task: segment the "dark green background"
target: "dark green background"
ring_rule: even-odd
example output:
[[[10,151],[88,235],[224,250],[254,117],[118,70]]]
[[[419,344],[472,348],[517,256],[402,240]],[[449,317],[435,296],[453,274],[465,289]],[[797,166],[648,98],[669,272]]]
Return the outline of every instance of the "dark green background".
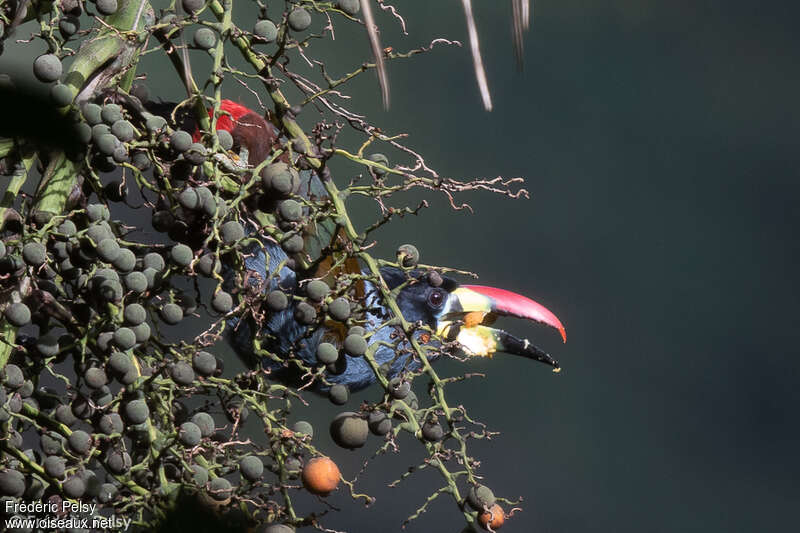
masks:
[[[374,75],[355,83],[354,107],[390,132],[409,132],[409,143],[446,177],[525,176],[532,199],[515,201],[486,194],[465,195],[476,213],[452,212],[440,200],[417,218],[410,217],[379,233],[379,251],[388,258],[402,241],[418,244],[425,262],[466,268],[481,274],[481,282],[527,294],[551,308],[567,326],[566,346],[548,329],[507,319],[501,325],[542,345],[560,359],[564,370],[559,376],[532,362],[500,355],[489,361],[438,364],[442,374],[484,371],[487,377],[452,387],[452,396],[502,435],[474,446],[486,482],[501,496],[526,498],[504,532],[787,531],[795,529],[798,489],[798,317],[797,152],[800,43],[796,29],[800,6],[793,2],[619,0],[587,2],[561,0],[535,3],[535,23],[527,35],[525,72],[515,72],[510,37],[510,2],[474,2],[495,109],[491,114],[482,110],[467,48],[442,48],[408,62],[390,64],[392,110],[383,113]],[[384,486],[420,458],[415,443],[404,441],[401,455],[374,459],[358,488],[379,498],[369,510],[332,496],[346,511],[328,516],[327,527],[365,532],[395,530],[438,484],[437,476],[424,471],[391,490]],[[403,38],[387,15],[380,13],[384,43],[402,51],[441,36],[467,41],[460,2],[402,2],[411,36]],[[334,448],[325,426],[335,409],[322,399],[296,413],[317,423],[316,445],[336,459],[351,479],[379,441],[353,453]],[[368,57],[365,37],[337,22],[337,42],[315,45],[340,73]],[[407,531],[460,531],[459,515],[444,497]],[[165,68],[172,85],[150,89],[169,98],[180,97],[180,88]],[[375,388],[355,394],[349,408],[380,396]],[[371,222],[375,208],[357,203],[358,221]],[[254,104],[247,91],[232,85],[227,96]],[[350,176],[343,171],[336,178],[343,185]],[[316,116],[303,113],[308,125]]]

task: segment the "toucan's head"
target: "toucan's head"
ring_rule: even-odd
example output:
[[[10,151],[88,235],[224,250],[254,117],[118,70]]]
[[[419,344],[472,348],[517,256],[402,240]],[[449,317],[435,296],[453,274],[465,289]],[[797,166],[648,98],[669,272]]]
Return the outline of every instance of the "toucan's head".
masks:
[[[476,285],[462,285],[450,278],[417,270],[405,272],[395,268],[384,268],[380,272],[390,289],[400,288],[396,296],[397,303],[405,319],[412,322],[420,321],[431,327],[440,337],[449,341],[457,341],[468,355],[490,357],[496,352],[503,352],[536,360],[552,366],[556,372],[560,369],[558,362],[526,339],[520,339],[502,330],[489,327],[498,316],[514,316],[545,324],[558,330],[565,343],[566,339],[565,329],[559,319],[544,306],[526,297],[506,290]]]

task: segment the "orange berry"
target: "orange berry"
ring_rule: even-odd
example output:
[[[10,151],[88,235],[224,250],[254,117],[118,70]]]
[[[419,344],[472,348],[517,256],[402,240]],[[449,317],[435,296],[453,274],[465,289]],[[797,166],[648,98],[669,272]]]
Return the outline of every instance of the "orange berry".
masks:
[[[485,529],[489,529],[496,530],[502,527],[505,521],[505,515],[502,507],[498,504],[494,504],[488,511],[484,511],[479,516],[479,521]]]
[[[315,494],[322,495],[326,495],[335,489],[338,485],[341,475],[337,466],[329,457],[315,457],[310,460],[303,469],[302,474],[303,483],[307,490]]]

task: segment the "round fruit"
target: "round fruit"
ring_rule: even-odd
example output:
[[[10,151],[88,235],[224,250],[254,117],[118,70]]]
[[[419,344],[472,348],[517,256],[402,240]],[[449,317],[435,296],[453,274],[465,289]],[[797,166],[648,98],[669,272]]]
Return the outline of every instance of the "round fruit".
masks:
[[[136,343],[136,337],[131,328],[126,327],[122,327],[113,332],[113,338],[114,342],[121,350],[127,350],[134,347]]]
[[[437,442],[443,439],[444,434],[444,430],[438,422],[426,421],[423,425],[422,430],[422,434],[424,439],[430,442]]]
[[[283,220],[294,222],[299,221],[302,217],[303,213],[301,204],[296,201],[291,199],[288,199],[281,202],[278,206],[278,213]]]
[[[121,106],[113,103],[109,103],[102,106],[101,111],[101,115],[103,122],[110,126],[116,122],[123,119],[123,115]]]
[[[219,259],[217,259],[213,253],[207,253],[200,257],[200,258],[196,264],[196,269],[202,274],[207,277],[212,277],[214,273],[219,274],[221,271],[221,263]]]
[[[119,244],[117,242],[115,238],[105,238],[98,243],[97,248],[98,256],[104,261],[111,263],[118,257],[120,250]]]
[[[208,481],[208,471],[203,467],[199,465],[192,465],[191,473],[188,476],[190,480],[199,486],[204,486]],[[186,477],[186,474],[183,475]]]
[[[336,464],[329,457],[315,457],[308,461],[302,471],[302,477],[303,483],[307,490],[315,494],[323,496],[328,494],[338,486],[341,474]]]
[[[359,0],[337,0],[337,7],[348,15],[353,16],[358,12],[360,8],[360,4]]]
[[[166,120],[160,116],[154,115],[147,118],[145,124],[145,125],[149,132],[155,133],[164,129],[167,125]]]
[[[62,485],[63,492],[70,498],[79,498],[83,496],[86,491],[86,483],[80,476],[76,474],[67,479]]]
[[[295,533],[295,529],[289,526],[284,524],[279,524],[273,523],[271,524],[263,524],[256,529],[254,533]]]
[[[18,497],[22,496],[25,490],[25,478],[23,474],[13,469],[10,469],[0,472],[0,492],[3,496]]]
[[[106,16],[114,14],[118,10],[118,5],[117,0],[96,0],[95,5],[99,13]]]
[[[147,314],[145,308],[141,304],[135,303],[131,303],[126,306],[123,312],[125,322],[134,326],[140,324],[146,320]]]
[[[61,77],[62,71],[62,63],[56,55],[52,54],[43,54],[35,59],[33,66],[33,71],[36,78],[40,81],[46,83],[52,82],[57,80]]]
[[[417,265],[420,257],[418,249],[413,244],[405,244],[398,247],[397,252],[398,259],[404,267],[413,267]]]
[[[82,430],[76,430],[70,434],[67,440],[71,450],[80,455],[84,455],[90,450],[92,443],[91,436],[86,432]]]
[[[345,352],[352,356],[363,356],[367,350],[367,341],[362,335],[350,334],[345,339],[343,345]]]
[[[475,485],[470,488],[467,497],[467,503],[475,510],[481,512],[488,508],[490,508],[496,503],[496,499],[491,489],[483,485]]]
[[[194,353],[192,360],[192,365],[196,372],[202,376],[212,376],[216,370],[216,358],[208,352],[202,351]]]
[[[198,48],[206,50],[210,49],[215,46],[216,40],[216,36],[214,32],[210,28],[202,27],[197,30],[194,35],[194,43]]]
[[[177,244],[171,249],[170,256],[173,262],[177,265],[181,267],[185,267],[189,265],[193,258],[193,254],[192,249],[188,246],[184,244]]]
[[[182,153],[186,151],[191,147],[192,143],[192,135],[185,131],[181,130],[177,130],[171,135],[170,140],[170,146],[177,152]]]
[[[505,521],[505,515],[502,507],[498,504],[494,504],[489,510],[484,512],[479,515],[478,519],[481,525],[486,529],[496,530],[502,527]]]
[[[392,427],[391,419],[388,418],[386,414],[380,411],[374,411],[369,414],[368,423],[369,429],[374,435],[383,436],[387,434],[391,431]]]
[[[132,463],[131,457],[127,452],[113,451],[107,456],[106,463],[113,474],[124,474],[130,470]]]
[[[83,106],[82,111],[84,118],[89,124],[93,126],[102,123],[102,117],[101,113],[102,109],[98,104],[92,103],[88,103]]]
[[[80,27],[80,19],[76,16],[72,15],[68,15],[63,17],[59,21],[59,30],[61,34],[65,39],[73,35],[79,31]]]
[[[107,384],[108,380],[105,372],[102,368],[96,367],[92,367],[87,369],[84,375],[84,379],[89,387],[94,389],[98,389],[102,387]]]
[[[318,345],[316,352],[316,355],[319,362],[323,364],[329,364],[333,363],[337,360],[339,355],[337,348],[332,344],[327,342],[323,342]]]
[[[165,268],[165,262],[163,258],[160,254],[154,252],[150,252],[144,256],[143,261],[143,269],[152,268],[159,272]]]
[[[242,458],[239,463],[239,467],[242,477],[250,481],[257,481],[263,475],[264,465],[260,458],[256,456],[249,455]]]
[[[73,97],[72,90],[66,85],[57,82],[50,90],[50,97],[52,102],[58,107],[63,107],[72,103]]]
[[[17,365],[10,363],[6,365],[2,371],[2,382],[8,389],[15,390],[19,389],[24,384],[25,380],[23,372]]]
[[[192,416],[191,421],[198,426],[201,432],[202,437],[209,437],[213,435],[215,431],[215,423],[213,417],[207,413],[203,412],[199,412]]]
[[[254,34],[261,39],[269,43],[276,40],[278,31],[276,26],[271,20],[260,20],[255,25],[253,31]]]
[[[245,234],[244,229],[241,223],[237,221],[228,221],[222,225],[221,230],[222,239],[225,244],[231,244],[244,238]]]
[[[136,256],[132,251],[126,248],[121,248],[118,255],[112,262],[113,266],[118,270],[122,272],[130,272],[135,268],[136,262]]]
[[[306,285],[306,293],[310,299],[316,302],[321,302],[327,295],[329,291],[329,287],[324,281],[318,280],[313,280]]]
[[[224,478],[218,477],[210,481],[208,491],[216,501],[221,501],[225,500],[231,496],[230,495],[232,488],[230,482]]]
[[[411,383],[398,377],[395,377],[389,381],[389,392],[391,396],[395,399],[399,399],[401,400],[407,397],[411,391]]]
[[[350,317],[350,304],[348,300],[342,296],[332,301],[328,306],[328,313],[336,320],[344,322]]]
[[[185,422],[180,426],[179,435],[179,439],[181,443],[188,447],[193,447],[198,445],[202,439],[202,435],[199,427],[194,422]]]
[[[295,423],[292,427],[292,431],[299,434],[306,435],[313,438],[313,426],[309,422],[301,420]]]
[[[270,292],[267,296],[266,301],[268,307],[273,311],[278,312],[283,310],[287,308],[288,304],[288,299],[287,295],[283,292],[279,290],[275,290]]]
[[[129,121],[122,119],[124,120],[119,120],[113,123],[111,127],[111,133],[115,135],[120,141],[124,142],[128,142],[134,139],[135,133],[133,125]]]
[[[343,448],[352,449],[360,448],[366,443],[369,431],[367,422],[364,418],[357,414],[352,412],[345,412],[336,416],[332,422],[330,428],[330,434],[336,444]]]
[[[228,293],[224,291],[220,291],[213,295],[211,305],[214,310],[219,313],[228,313],[232,309],[233,305],[233,301],[232,296]]]
[[[140,424],[145,422],[149,416],[149,408],[144,399],[136,399],[138,400],[133,400],[124,405],[123,411],[125,416],[129,423],[134,424]]]
[[[291,11],[288,17],[288,23],[290,28],[294,31],[298,31],[298,32],[306,30],[312,23],[311,16],[307,10],[301,7],[297,7]]]
[[[224,150],[232,150],[234,142],[232,135],[226,130],[217,130],[216,134],[221,148]]]
[[[31,319],[31,312],[27,305],[23,303],[14,303],[5,308],[4,315],[9,323],[17,327],[21,327],[29,323]]]
[[[179,385],[187,386],[192,384],[195,378],[194,372],[192,368],[187,362],[179,361],[170,367],[170,377]]]
[[[121,417],[118,413],[109,413],[102,416],[98,423],[98,429],[107,435],[118,433],[122,433],[124,429],[124,424]]]
[[[346,404],[349,399],[350,394],[347,386],[342,384],[334,384],[329,391],[329,398],[333,404],[338,405],[342,405]]]
[[[45,263],[47,259],[45,246],[38,242],[28,242],[23,248],[22,255],[25,262],[32,266],[39,266]]]
[[[191,187],[188,187],[182,191],[178,197],[178,201],[182,207],[192,210],[196,209],[200,204],[200,198],[195,188]]]
[[[100,502],[104,504],[107,504],[113,501],[118,491],[117,487],[111,483],[103,483],[100,487],[97,497]]]
[[[139,293],[142,293],[147,290],[147,281],[146,277],[142,272],[134,271],[126,275],[124,279],[125,285],[128,290]]]
[[[309,325],[313,323],[316,318],[316,310],[312,306],[305,302],[301,302],[296,305],[294,315],[295,319],[301,324],[305,325]]]
[[[52,455],[45,458],[43,462],[44,471],[47,475],[56,479],[61,479],[65,472],[66,462],[64,458]]]
[[[182,0],[182,5],[184,9],[187,13],[195,13],[201,9],[204,6],[205,2],[204,0]]]
[[[184,153],[184,157],[193,165],[199,165],[203,163],[206,159],[206,150],[204,145],[200,143],[192,143],[188,150]]]

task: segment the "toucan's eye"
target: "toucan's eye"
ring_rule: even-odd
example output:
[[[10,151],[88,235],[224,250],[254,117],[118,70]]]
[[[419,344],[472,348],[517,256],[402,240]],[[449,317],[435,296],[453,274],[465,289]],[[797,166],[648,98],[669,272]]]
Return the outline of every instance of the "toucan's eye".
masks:
[[[441,306],[444,300],[444,292],[438,289],[431,291],[428,297],[428,301],[431,306],[437,308]]]

